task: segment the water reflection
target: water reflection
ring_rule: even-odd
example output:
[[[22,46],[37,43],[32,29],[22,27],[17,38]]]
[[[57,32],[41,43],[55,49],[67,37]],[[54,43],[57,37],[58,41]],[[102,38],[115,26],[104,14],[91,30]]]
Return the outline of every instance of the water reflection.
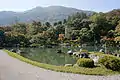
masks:
[[[71,64],[75,64],[76,63],[76,59],[71,56],[67,55],[66,52],[69,50],[67,48],[53,48],[55,49],[51,48],[22,48],[21,50],[24,52],[28,53],[23,55],[23,56],[32,60],[44,63],[55,65],[60,65]],[[57,50],[60,49],[65,53],[58,53],[57,54]]]

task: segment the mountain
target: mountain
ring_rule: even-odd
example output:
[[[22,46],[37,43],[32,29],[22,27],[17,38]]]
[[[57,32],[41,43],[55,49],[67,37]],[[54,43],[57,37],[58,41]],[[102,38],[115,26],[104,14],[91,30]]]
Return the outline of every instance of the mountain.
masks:
[[[116,16],[120,17],[120,9],[114,9],[114,10],[107,12],[106,15],[108,17],[112,17]]]
[[[47,21],[52,22],[53,22],[65,19],[70,15],[71,15],[77,12],[83,12],[87,14],[88,15],[90,15],[94,13],[95,12],[90,11],[86,11],[73,8],[60,6],[50,6],[48,7],[37,7],[30,10],[25,11],[23,12],[19,12],[5,11],[1,11],[0,14],[0,25],[6,25],[13,24],[18,21],[19,22],[30,22],[34,20],[39,20],[43,22]]]

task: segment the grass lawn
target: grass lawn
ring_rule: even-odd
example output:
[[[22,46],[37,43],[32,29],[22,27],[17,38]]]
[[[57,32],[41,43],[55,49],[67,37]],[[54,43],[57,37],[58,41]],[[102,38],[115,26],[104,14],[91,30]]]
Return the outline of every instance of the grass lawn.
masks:
[[[34,61],[31,60],[23,57],[15,53],[11,52],[7,50],[3,50],[9,54],[7,55],[9,55],[20,60],[35,66],[46,69],[55,71],[59,72],[74,73],[78,74],[93,75],[106,75],[104,76],[108,75],[119,74],[120,72],[116,71],[114,71],[107,69],[106,68],[101,66],[102,67],[97,66],[99,67],[90,68],[80,67],[72,67],[58,66],[47,64]]]

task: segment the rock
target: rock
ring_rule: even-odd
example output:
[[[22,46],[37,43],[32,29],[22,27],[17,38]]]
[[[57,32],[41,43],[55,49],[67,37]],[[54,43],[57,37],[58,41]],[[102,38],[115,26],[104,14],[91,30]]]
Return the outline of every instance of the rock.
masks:
[[[19,50],[17,52],[18,54],[22,54],[20,53],[23,51]]]
[[[99,56],[96,56],[96,58],[95,56],[93,60],[95,64],[97,64],[99,60]]]
[[[9,50],[12,52],[16,52],[14,53],[18,52],[14,49]]]
[[[89,58],[87,53],[84,53],[84,52],[78,55],[80,56],[78,57],[83,58]]]
[[[80,49],[80,51],[81,53],[83,49]]]
[[[117,57],[120,57],[120,54],[117,54]]]
[[[81,46],[77,46],[80,48],[81,48]]]
[[[80,54],[80,52],[73,52],[73,55],[76,56]]]
[[[99,52],[106,52],[102,49],[100,49]]]
[[[117,56],[116,52],[115,54],[112,55]]]
[[[67,54],[72,55],[73,55],[73,51],[71,50],[67,52]]]
[[[65,67],[70,67],[74,65],[71,64],[65,64]]]
[[[89,58],[93,60],[95,64],[97,64],[100,57],[94,54],[90,54],[89,57]]]
[[[91,59],[93,59],[98,56],[94,54],[90,54],[89,57]]]

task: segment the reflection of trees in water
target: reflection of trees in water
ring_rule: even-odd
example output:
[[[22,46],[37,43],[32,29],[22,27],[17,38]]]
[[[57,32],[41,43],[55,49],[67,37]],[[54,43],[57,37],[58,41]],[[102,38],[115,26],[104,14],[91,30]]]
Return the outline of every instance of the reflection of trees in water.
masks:
[[[62,54],[57,53],[57,50],[58,48],[53,49],[49,48],[44,49],[42,48],[27,48],[23,50],[25,51],[29,54],[23,55],[26,57],[33,60],[44,63],[56,65],[62,65],[70,63],[68,64],[72,63],[75,63],[75,61],[71,56],[67,55],[60,53]]]

